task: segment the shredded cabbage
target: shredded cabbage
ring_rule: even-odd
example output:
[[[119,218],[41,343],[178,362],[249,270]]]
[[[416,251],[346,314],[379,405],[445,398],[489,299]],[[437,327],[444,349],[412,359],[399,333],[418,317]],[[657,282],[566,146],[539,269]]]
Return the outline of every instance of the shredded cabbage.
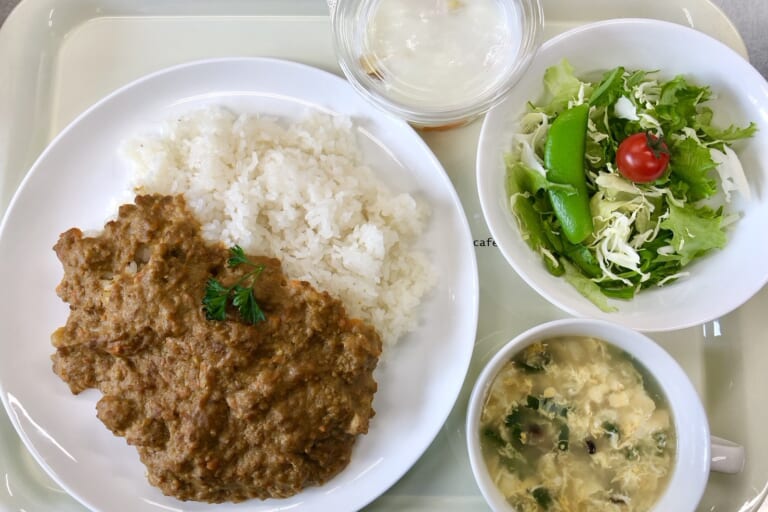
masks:
[[[704,104],[712,96],[709,88],[696,85],[680,76],[664,81],[658,72],[627,70],[621,67],[606,72],[596,85],[578,78],[570,64],[566,60],[546,70],[544,77],[547,98],[523,116],[510,153],[506,158],[512,210],[518,219],[524,239],[540,254],[551,273],[562,276],[603,311],[615,309],[605,298],[631,298],[638,290],[652,286],[662,286],[688,275],[684,267],[694,260],[726,245],[726,227],[738,220],[738,213],[726,211],[734,193],[746,200],[750,198],[749,182],[740,160],[730,145],[733,141],[750,136],[757,130],[754,122],[745,127],[731,126],[721,130],[712,124],[713,112]],[[594,232],[583,244],[573,245],[562,236],[545,191],[558,185],[548,182],[543,150],[553,118],[565,110],[584,103],[590,103],[585,160]],[[639,132],[649,132],[665,139],[671,154],[668,171],[653,183],[634,183],[624,178],[614,166],[616,150],[622,139]]]

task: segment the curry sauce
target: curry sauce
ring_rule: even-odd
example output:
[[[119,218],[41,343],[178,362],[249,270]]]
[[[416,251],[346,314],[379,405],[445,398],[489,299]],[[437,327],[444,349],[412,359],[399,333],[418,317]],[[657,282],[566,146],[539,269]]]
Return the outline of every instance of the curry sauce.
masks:
[[[106,427],[135,447],[146,468],[150,483],[178,499],[217,502],[289,497],[308,486],[324,484],[348,464],[357,435],[367,433],[377,384],[372,376],[381,352],[381,340],[373,326],[349,317],[340,301],[306,283],[285,278],[278,259],[248,256],[264,268],[252,288],[266,319],[252,326],[229,310],[225,321],[208,320],[201,303],[207,281],[213,277],[230,286],[243,270],[227,267],[228,250],[221,244],[210,244],[201,237],[200,224],[187,209],[183,196],[138,196],[133,204],[124,205],[98,236],[87,237],[76,227],[62,234],[54,248],[65,270],[56,293],[71,306],[67,323],[53,334],[53,370],[76,394],[90,387],[102,391],[96,414]]]

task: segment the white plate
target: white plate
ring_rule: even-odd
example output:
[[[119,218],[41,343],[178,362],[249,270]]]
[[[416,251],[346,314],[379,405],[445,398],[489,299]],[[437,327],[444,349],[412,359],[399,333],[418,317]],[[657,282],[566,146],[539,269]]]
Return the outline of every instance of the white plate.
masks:
[[[102,226],[111,203],[125,186],[128,166],[117,155],[118,144],[129,135],[182,111],[209,104],[294,119],[312,108],[353,117],[366,158],[382,179],[396,189],[418,194],[432,206],[432,217],[425,236],[418,242],[429,254],[441,278],[422,306],[420,326],[393,348],[375,374],[380,387],[374,402],[376,413],[369,434],[358,439],[350,464],[342,473],[322,487],[311,488],[290,499],[245,502],[215,506],[216,510],[260,511],[287,508],[298,510],[357,510],[371,501],[401,477],[430,444],[448,415],[461,388],[470,361],[477,325],[478,299],[477,267],[467,220],[453,186],[432,152],[407,125],[367,105],[340,77],[296,63],[266,59],[222,59],[187,64],[150,75],[113,93],[80,116],[47,147],[18,190],[0,229],[0,275],[6,291],[0,301],[0,393],[13,424],[38,462],[70,493],[91,509],[112,511],[207,510],[214,506],[169,499],[147,483],[144,469],[134,449],[108,431],[95,416],[96,390],[73,397],[66,386],[51,370],[50,332],[64,323],[69,309],[54,293],[63,272],[51,248],[61,232],[73,226],[96,228]]]

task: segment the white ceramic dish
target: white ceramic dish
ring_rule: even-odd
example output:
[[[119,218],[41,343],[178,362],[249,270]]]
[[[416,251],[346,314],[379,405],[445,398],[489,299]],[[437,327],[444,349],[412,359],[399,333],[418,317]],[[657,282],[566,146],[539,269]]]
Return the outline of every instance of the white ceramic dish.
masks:
[[[508,262],[529,285],[553,304],[573,315],[604,319],[644,331],[666,331],[697,325],[724,315],[740,306],[761,289],[768,280],[768,267],[764,263],[768,256],[768,165],[768,83],[751,65],[728,47],[703,33],[675,24],[655,20],[623,19],[595,23],[574,29],[544,43],[526,74],[504,102],[487,114],[481,133],[477,161],[477,183],[482,209],[491,232]],[[578,76],[590,76],[620,65],[630,69],[659,69],[667,79],[682,74],[699,84],[710,85],[717,99],[708,103],[714,111],[716,125],[758,123],[758,132],[753,138],[735,143],[750,184],[752,199],[746,202],[740,198],[733,202],[733,209],[744,215],[729,233],[728,245],[687,267],[692,275],[664,287],[645,290],[630,301],[611,300],[618,312],[603,313],[562,279],[548,273],[537,255],[521,239],[504,190],[505,169],[502,156],[511,149],[512,136],[528,101],[537,101],[543,94],[542,78],[546,68],[560,62],[564,57],[572,64]]]
[[[152,510],[223,510],[256,511],[289,508],[296,510],[358,510],[398,480],[431,443],[452,408],[468,368],[476,332],[478,300],[477,269],[467,222],[455,190],[436,158],[410,127],[368,105],[341,78],[300,64],[268,59],[224,59],[192,63],[153,74],[121,89],[95,105],[61,133],[43,153],[15,195],[0,231],[0,276],[15,294],[0,297],[0,392],[12,422],[34,457],[67,491],[91,509],[114,512]],[[209,104],[218,104],[239,111],[258,112],[285,118],[301,117],[309,108],[352,117],[366,158],[380,177],[393,188],[419,195],[432,207],[431,222],[419,244],[428,252],[441,280],[422,305],[420,325],[385,356],[375,375],[380,387],[374,402],[376,413],[369,434],[358,439],[350,465],[327,485],[308,489],[293,498],[219,505],[185,504],[167,497],[148,484],[135,450],[109,432],[95,416],[96,391],[74,396],[50,369],[50,333],[66,320],[67,306],[56,297],[54,290],[63,273],[51,249],[61,232],[73,226],[89,229],[101,228],[112,202],[126,186],[127,166],[116,153],[121,140],[177,113]]]
[[[606,341],[631,355],[654,376],[671,408],[677,440],[674,468],[666,488],[653,508],[655,512],[683,512],[695,510],[705,489],[710,467],[710,442],[708,421],[696,391],[686,375],[677,363],[651,339],[639,333],[618,325],[602,321],[583,319],[567,319],[542,324],[522,333],[500,349],[485,367],[476,381],[470,400],[467,416],[467,439],[470,461],[475,478],[483,494],[493,510],[497,512],[512,511],[505,498],[492,481],[483,458],[480,443],[480,421],[483,405],[489,389],[499,371],[512,358],[523,349],[533,343],[563,336],[575,336],[592,337]]]

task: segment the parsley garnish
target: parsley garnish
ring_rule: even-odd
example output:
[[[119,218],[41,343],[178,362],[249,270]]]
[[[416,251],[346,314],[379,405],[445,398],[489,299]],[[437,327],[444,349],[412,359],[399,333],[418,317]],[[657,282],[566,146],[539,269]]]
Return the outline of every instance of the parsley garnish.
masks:
[[[239,311],[241,317],[246,323],[255,324],[265,320],[265,316],[255,298],[252,286],[255,280],[265,268],[263,264],[255,264],[248,259],[243,250],[238,244],[229,249],[230,256],[227,261],[227,267],[234,268],[240,265],[248,265],[254,269],[244,275],[231,286],[227,287],[215,278],[209,278],[206,284],[205,293],[202,303],[207,319],[223,321],[226,317],[226,309],[229,302]]]

